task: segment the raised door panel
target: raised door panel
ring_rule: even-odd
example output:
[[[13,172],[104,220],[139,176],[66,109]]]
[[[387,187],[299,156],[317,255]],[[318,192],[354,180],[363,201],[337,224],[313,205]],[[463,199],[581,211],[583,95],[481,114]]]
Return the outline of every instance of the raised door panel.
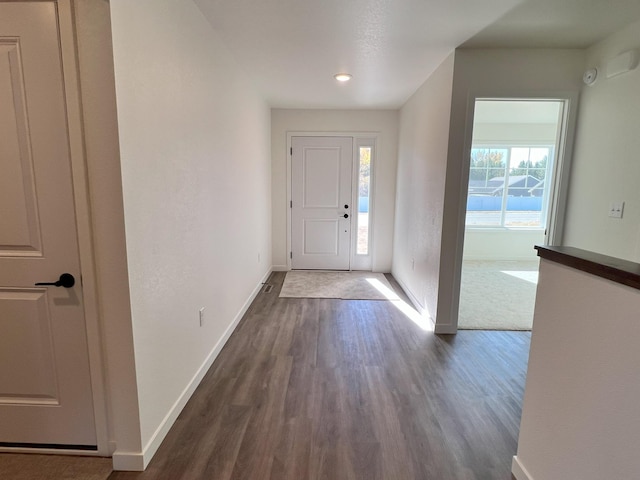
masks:
[[[6,39],[0,39],[0,113],[0,169],[1,173],[0,178],[0,256],[41,256],[41,244],[32,160],[29,142],[29,129],[25,101],[24,82],[20,52],[20,45],[18,39]]]
[[[338,208],[340,196],[340,148],[329,148],[305,147],[303,154],[303,208]]]
[[[339,251],[339,241],[340,233],[338,220],[324,219],[306,219],[304,222],[303,233],[304,237],[303,242],[303,255],[338,255]]]
[[[0,404],[33,405],[58,405],[58,395],[55,360],[53,347],[51,318],[48,307],[46,290],[42,289],[33,290],[0,288]]]

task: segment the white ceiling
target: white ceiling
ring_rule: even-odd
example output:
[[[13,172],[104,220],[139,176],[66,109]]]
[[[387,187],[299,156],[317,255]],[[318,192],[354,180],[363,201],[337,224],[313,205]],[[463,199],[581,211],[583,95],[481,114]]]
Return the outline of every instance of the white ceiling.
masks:
[[[294,108],[397,108],[405,102],[455,47],[494,21],[522,0],[220,0],[194,0],[239,62],[254,79],[257,87],[273,107]],[[340,71],[353,74],[353,80],[340,85],[332,76]]]
[[[525,46],[586,47],[640,16],[640,0],[450,0],[194,0],[239,63],[254,80],[255,85],[273,108],[399,108],[456,47],[462,45],[470,47]],[[354,78],[346,84],[337,83],[332,76],[339,72],[350,72]]]
[[[574,48],[586,48],[603,39],[610,34],[640,18],[640,0],[527,0],[514,8],[497,21],[462,45],[464,47],[503,47]]]

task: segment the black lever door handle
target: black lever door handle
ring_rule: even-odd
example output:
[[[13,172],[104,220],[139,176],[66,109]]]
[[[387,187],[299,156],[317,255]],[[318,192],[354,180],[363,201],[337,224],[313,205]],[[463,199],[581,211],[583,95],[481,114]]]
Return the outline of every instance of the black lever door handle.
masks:
[[[59,281],[53,282],[43,282],[35,283],[36,286],[51,286],[69,288],[73,287],[75,284],[75,279],[73,275],[68,273],[64,273],[60,275]]]

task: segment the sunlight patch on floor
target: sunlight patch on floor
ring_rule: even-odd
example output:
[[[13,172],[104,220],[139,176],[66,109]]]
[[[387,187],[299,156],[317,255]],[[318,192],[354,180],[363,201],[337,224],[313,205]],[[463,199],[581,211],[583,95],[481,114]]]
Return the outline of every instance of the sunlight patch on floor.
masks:
[[[537,285],[538,281],[538,271],[502,271],[500,272],[531,283],[532,283]]]
[[[373,278],[370,278],[366,280],[390,301],[390,303],[420,328],[425,331],[433,331],[433,326],[428,314],[426,311],[422,314],[406,302],[401,299],[394,291],[390,289],[377,279]]]

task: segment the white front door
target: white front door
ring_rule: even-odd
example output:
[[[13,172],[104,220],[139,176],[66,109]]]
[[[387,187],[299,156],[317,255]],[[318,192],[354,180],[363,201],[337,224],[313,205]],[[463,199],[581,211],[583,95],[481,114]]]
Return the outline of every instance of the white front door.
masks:
[[[19,446],[54,447],[95,450],[96,438],[78,249],[58,27],[56,2],[0,2],[0,446]],[[36,286],[38,282],[56,282],[64,272],[76,277],[74,287]]]
[[[291,235],[292,248],[291,263],[293,269],[350,270],[351,225],[352,197],[353,138],[349,137],[292,137],[292,178]]]

